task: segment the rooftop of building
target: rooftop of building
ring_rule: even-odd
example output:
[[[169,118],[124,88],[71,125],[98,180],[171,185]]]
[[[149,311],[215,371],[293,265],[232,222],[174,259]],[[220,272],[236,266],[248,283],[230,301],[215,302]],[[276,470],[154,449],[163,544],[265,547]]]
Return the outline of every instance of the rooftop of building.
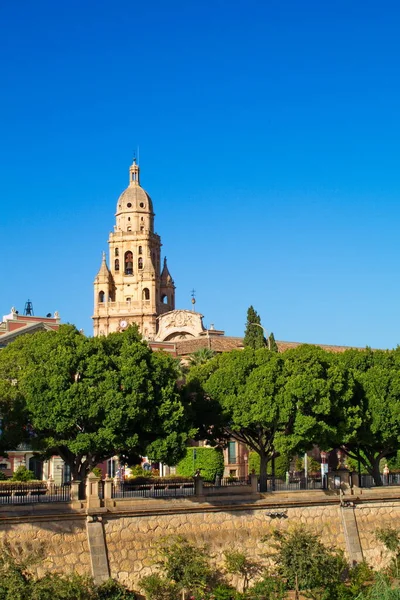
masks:
[[[0,348],[4,347],[18,337],[19,335],[27,333],[34,333],[41,330],[54,330],[58,329],[60,322],[58,311],[53,314],[49,313],[45,316],[34,315],[32,307],[27,311],[31,314],[22,314],[14,307],[12,307],[10,313],[4,316],[0,324]],[[24,313],[26,313],[26,307]]]

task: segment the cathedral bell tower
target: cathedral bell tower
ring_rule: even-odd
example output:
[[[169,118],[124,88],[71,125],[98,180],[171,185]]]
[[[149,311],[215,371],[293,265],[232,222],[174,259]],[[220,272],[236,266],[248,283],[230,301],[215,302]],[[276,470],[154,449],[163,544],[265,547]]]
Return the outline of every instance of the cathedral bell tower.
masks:
[[[131,323],[136,323],[145,339],[154,339],[157,332],[157,316],[175,309],[175,286],[164,259],[164,266],[161,274],[160,261],[161,239],[154,231],[154,216],[152,200],[140,185],[140,169],[135,159],[129,170],[129,185],[118,199],[116,213],[116,223],[109,237],[109,267],[104,252],[100,269],[94,281],[94,335],[106,335],[111,332],[125,330]]]

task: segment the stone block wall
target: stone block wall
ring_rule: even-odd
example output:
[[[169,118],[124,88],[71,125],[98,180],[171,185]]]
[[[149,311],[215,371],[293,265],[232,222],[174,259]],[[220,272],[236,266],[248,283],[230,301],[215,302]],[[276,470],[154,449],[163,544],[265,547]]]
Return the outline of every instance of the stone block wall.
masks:
[[[375,535],[375,531],[379,528],[384,528],[389,527],[400,528],[400,502],[388,502],[382,503],[376,502],[369,504],[361,504],[356,507],[356,517],[361,545],[363,554],[365,560],[376,569],[380,569],[386,566],[389,561],[387,553],[382,544],[377,541]]]
[[[140,507],[133,501],[129,508],[124,505],[124,512],[116,508],[114,512],[101,509],[106,554],[109,565],[110,575],[132,589],[138,589],[140,578],[157,570],[154,566],[157,545],[163,537],[174,535],[186,536],[193,543],[207,546],[211,559],[216,567],[223,565],[224,551],[234,549],[245,551],[248,556],[266,565],[268,559],[265,555],[270,548],[261,541],[262,537],[270,535],[275,528],[289,530],[302,523],[322,536],[322,542],[347,550],[342,515],[338,500],[331,503],[321,500],[320,504],[312,506],[303,506],[298,495],[299,500],[297,505],[290,499],[275,502],[274,506],[261,500],[252,505],[241,506],[237,503],[228,506],[190,505],[186,502],[145,502]],[[75,571],[81,574],[91,574],[90,552],[87,539],[86,512],[58,514],[35,514],[10,517],[2,516],[0,510],[0,542],[7,539],[12,546],[17,545],[27,552],[34,552],[44,548],[45,558],[33,567],[39,577],[49,571],[64,573]],[[375,537],[376,528],[389,526],[400,527],[400,499],[384,500],[372,499],[356,504],[354,511],[355,521],[364,558],[375,568],[382,568],[388,560],[387,553]]]
[[[300,508],[287,508],[287,518],[273,518],[266,514],[274,511],[263,509],[254,509],[196,513],[185,512],[180,514],[147,516],[103,517],[111,576],[131,588],[137,589],[140,578],[158,570],[153,566],[157,544],[163,537],[171,535],[183,535],[193,543],[207,546],[216,568],[224,563],[224,551],[234,549],[244,551],[252,558],[265,565],[269,559],[264,558],[269,545],[261,541],[262,537],[270,534],[273,529],[287,529],[299,524],[304,524],[322,535],[324,542],[330,545],[338,545],[344,548],[345,543],[341,520],[340,510],[338,506]]]
[[[43,553],[44,558],[32,565],[32,570],[39,577],[44,576],[46,572],[52,572],[67,573],[74,572],[91,575],[90,558],[86,530],[86,524],[84,519],[53,520],[50,516],[47,520],[41,521],[6,523],[0,523],[0,543],[7,540],[12,547],[19,547],[25,553],[30,554]]]

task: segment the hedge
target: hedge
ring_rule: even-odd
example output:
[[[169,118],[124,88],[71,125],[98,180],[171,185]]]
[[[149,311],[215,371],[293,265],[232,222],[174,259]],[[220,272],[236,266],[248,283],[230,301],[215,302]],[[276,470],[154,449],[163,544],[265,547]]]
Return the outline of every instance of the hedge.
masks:
[[[176,470],[177,474],[187,477],[193,476],[198,469],[202,477],[207,481],[215,481],[216,474],[222,476],[224,471],[224,460],[222,450],[218,448],[202,447],[191,447],[186,449],[185,457],[176,465]]]

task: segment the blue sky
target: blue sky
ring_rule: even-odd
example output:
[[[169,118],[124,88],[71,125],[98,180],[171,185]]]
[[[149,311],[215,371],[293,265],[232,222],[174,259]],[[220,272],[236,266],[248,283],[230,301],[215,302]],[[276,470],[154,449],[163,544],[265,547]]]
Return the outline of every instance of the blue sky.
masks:
[[[242,335],[248,306],[252,304],[261,315],[263,325],[283,340],[393,348],[400,340],[399,298],[400,152],[400,53],[398,31],[400,8],[398,2],[242,1],[77,1],[2,2],[0,9],[0,250],[1,254],[0,313],[5,315],[13,304],[21,310],[29,297],[37,315],[59,310],[63,321],[71,322],[91,334],[92,284],[113,225],[116,200],[128,183],[128,171],[136,146],[140,146],[141,183],[154,199],[157,229],[177,288],[177,307],[190,308],[190,289],[197,290],[197,308],[210,323],[232,335]]]

